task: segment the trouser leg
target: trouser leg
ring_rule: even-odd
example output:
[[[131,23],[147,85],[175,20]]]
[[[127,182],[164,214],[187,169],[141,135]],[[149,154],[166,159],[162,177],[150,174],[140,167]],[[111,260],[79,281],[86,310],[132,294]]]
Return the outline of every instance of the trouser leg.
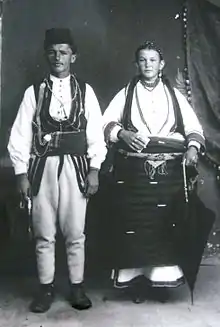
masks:
[[[59,197],[58,190],[58,180],[57,173],[59,162],[59,157],[48,157],[45,166],[39,191],[37,195],[33,197],[33,229],[36,242],[36,253],[38,273],[39,280],[41,284],[48,284],[54,281],[55,266],[55,244],[56,224],[58,201]]]
[[[87,200],[80,191],[79,189],[74,166],[72,160],[70,156],[65,156],[62,171],[59,180],[59,190],[60,194],[59,201],[59,221],[61,230],[65,239],[66,246],[67,260],[68,265],[70,282],[73,284],[81,283],[83,281],[84,273],[84,266],[85,256],[84,249],[85,237],[84,232]]]

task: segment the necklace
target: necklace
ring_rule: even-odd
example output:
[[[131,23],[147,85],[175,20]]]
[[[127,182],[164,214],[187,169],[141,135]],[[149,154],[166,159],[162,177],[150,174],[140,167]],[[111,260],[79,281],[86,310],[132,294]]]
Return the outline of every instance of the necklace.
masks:
[[[60,110],[62,110],[64,115],[64,119],[67,119],[68,118],[65,110],[65,104],[69,102],[69,101],[63,101],[59,98],[56,95],[53,91],[49,84],[48,80],[46,79],[45,78],[45,82],[48,88],[53,95],[55,99],[59,102],[60,106]],[[72,103],[75,99],[77,95],[77,83],[74,77],[75,86],[74,89],[74,94],[71,100],[70,99],[70,103]],[[58,114],[60,113],[58,110]]]
[[[149,130],[150,134],[152,134],[152,130],[151,130],[149,125],[148,124],[148,123],[144,117],[143,113],[144,109],[142,109],[140,103],[137,91],[137,89],[136,87],[135,94],[137,105],[137,106],[139,113],[141,119],[143,123],[147,128]],[[166,89],[163,85],[168,107],[168,110],[166,118],[164,121],[164,122],[160,128],[157,132],[157,134],[160,134],[164,127],[167,123],[169,118],[170,108],[170,104],[168,95]]]
[[[160,80],[159,76],[154,82],[149,82],[145,80],[140,80],[140,81],[144,88],[148,90],[149,91],[153,91],[153,90],[158,84]]]

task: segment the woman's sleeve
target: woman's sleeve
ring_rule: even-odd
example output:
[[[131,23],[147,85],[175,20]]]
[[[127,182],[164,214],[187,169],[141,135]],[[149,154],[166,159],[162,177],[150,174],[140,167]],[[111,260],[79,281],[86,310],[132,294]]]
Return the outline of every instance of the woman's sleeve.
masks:
[[[205,148],[205,140],[202,127],[192,107],[184,96],[176,89],[175,88],[175,93],[179,104],[183,120],[183,122],[186,138],[187,138],[188,146],[193,145],[199,148],[199,150],[201,146]]]
[[[103,115],[103,125],[105,137],[106,142],[117,142],[118,140],[117,135],[119,131],[123,126],[122,125],[122,120],[124,109],[125,102],[126,98],[126,91],[124,87],[123,89],[118,92],[112,100],[109,105],[105,111]]]

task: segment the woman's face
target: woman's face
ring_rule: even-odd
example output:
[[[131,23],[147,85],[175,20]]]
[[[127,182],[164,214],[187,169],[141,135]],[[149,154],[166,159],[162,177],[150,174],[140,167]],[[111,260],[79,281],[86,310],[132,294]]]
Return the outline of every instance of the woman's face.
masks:
[[[139,52],[137,63],[138,69],[142,77],[148,81],[150,81],[154,82],[157,78],[160,70],[162,70],[164,66],[164,61],[160,59],[160,55],[159,54],[156,50],[150,49],[144,49],[139,51]]]

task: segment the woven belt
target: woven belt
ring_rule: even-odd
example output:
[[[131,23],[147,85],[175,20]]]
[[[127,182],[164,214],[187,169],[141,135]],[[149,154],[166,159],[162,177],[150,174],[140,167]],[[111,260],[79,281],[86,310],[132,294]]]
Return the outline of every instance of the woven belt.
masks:
[[[146,160],[157,161],[165,161],[174,159],[178,157],[183,156],[183,153],[178,152],[166,153],[147,153],[129,152],[125,150],[121,149],[118,149],[118,152],[126,157],[132,157],[141,158],[145,158]]]

